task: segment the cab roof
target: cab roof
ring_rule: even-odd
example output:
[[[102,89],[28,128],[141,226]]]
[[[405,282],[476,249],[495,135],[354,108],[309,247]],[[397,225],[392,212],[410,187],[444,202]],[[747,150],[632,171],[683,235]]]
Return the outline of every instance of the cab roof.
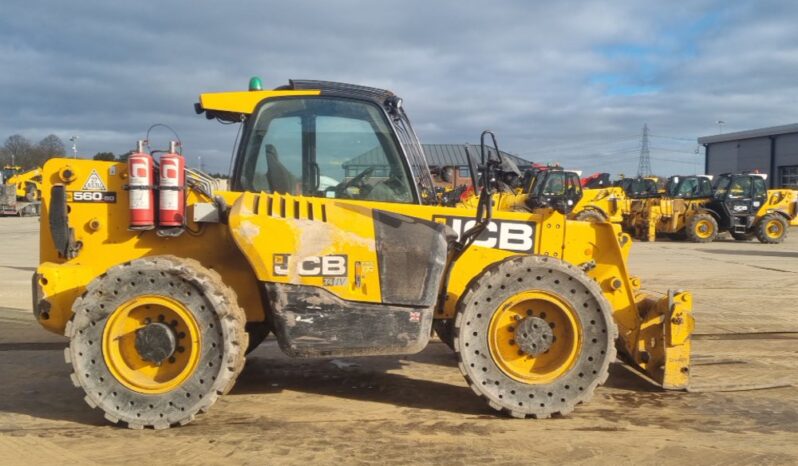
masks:
[[[199,102],[195,104],[195,111],[199,114],[205,113],[208,119],[218,118],[229,121],[240,121],[241,117],[252,114],[257,106],[263,99],[279,97],[325,95],[355,98],[372,101],[382,106],[401,105],[401,100],[390,91],[382,89],[345,83],[313,80],[295,80],[291,79],[288,84],[272,90],[259,90],[210,93],[204,93],[200,95]]]

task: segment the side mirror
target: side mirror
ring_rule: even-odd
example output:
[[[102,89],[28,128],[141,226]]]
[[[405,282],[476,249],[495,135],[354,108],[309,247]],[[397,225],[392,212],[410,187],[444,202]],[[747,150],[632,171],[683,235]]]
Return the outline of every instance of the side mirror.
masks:
[[[479,193],[479,188],[478,169],[477,164],[472,153],[471,154],[470,146],[466,144],[465,149],[467,161],[469,168],[470,176],[473,188],[475,193]]]

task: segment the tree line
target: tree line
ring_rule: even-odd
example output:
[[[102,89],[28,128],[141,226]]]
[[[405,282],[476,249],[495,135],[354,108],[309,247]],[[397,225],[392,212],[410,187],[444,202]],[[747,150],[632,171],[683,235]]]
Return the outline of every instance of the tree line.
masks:
[[[13,165],[18,166],[24,171],[40,167],[49,159],[59,157],[72,157],[67,154],[67,146],[58,136],[51,134],[34,143],[24,136],[17,134],[8,137],[0,148],[0,168]],[[107,151],[105,152],[97,152],[92,158],[93,160],[126,162],[132,151],[118,155]],[[225,178],[228,176],[220,173],[212,173],[211,176],[218,178]]]
[[[8,137],[0,148],[0,167],[13,165],[18,166],[25,170],[41,167],[47,160],[57,157],[67,157],[67,145],[57,136],[52,133],[35,143],[24,136],[19,134],[15,134]],[[110,161],[126,161],[130,152],[118,156],[112,152],[98,152],[91,158],[95,160]]]
[[[0,148],[0,166],[13,165],[21,166],[23,170],[33,169],[40,166],[49,159],[55,157],[63,157],[66,153],[66,147],[62,140],[57,136],[52,134],[45,137],[36,143],[32,142],[24,136],[17,134],[8,137]]]

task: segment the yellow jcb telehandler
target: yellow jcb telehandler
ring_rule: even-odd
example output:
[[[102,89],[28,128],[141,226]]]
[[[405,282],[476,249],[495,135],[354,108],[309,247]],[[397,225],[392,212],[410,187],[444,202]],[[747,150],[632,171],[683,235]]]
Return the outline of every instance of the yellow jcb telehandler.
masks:
[[[438,206],[425,158],[399,98],[389,91],[345,84],[295,80],[275,90],[261,90],[260,80],[252,79],[249,91],[202,94],[195,109],[209,118],[244,124],[228,192],[217,189],[212,179],[186,168],[177,143],[155,163],[143,142],[126,163],[53,158],[44,166],[40,264],[34,276],[35,316],[44,328],[70,337],[66,355],[73,383],[84,390],[86,403],[103,411],[107,419],[135,428],[163,428],[188,423],[233,387],[248,351],[272,330],[283,352],[295,357],[326,357],[416,353],[428,345],[436,320],[448,327],[461,370],[471,388],[493,408],[519,418],[569,413],[606,380],[617,349],[625,360],[666,389],[683,389],[688,383],[693,322],[690,293],[676,290],[663,297],[645,296],[625,265],[632,241],[614,224],[570,221],[553,207],[532,212],[500,212],[491,206],[491,182],[500,163],[485,157],[469,160],[481,198],[476,209]]]
[[[17,173],[7,179],[5,183],[15,185],[17,199],[29,202],[32,202],[40,200],[41,183],[41,168],[36,168],[25,172]]]
[[[584,221],[622,223],[628,205],[624,192],[621,188],[611,186],[588,188],[583,187],[578,172],[564,169],[558,166],[551,166],[527,171],[517,189],[502,189],[502,182],[497,182],[498,187],[493,198],[493,205],[497,210],[518,211],[532,211],[536,209],[554,207],[554,203],[558,203],[569,219]],[[460,200],[460,205],[472,207],[478,204],[478,197],[475,193]],[[503,160],[504,165],[510,161]]]
[[[658,233],[702,243],[715,241],[719,233],[727,231],[737,240],[746,241],[755,238],[764,243],[781,243],[786,236],[790,225],[795,222],[798,211],[798,191],[786,189],[767,190],[764,175],[753,173],[721,174],[713,190],[709,177],[701,175],[671,177],[667,185],[667,193],[663,197],[647,200],[643,209],[633,212],[632,227],[639,238],[653,241]]]

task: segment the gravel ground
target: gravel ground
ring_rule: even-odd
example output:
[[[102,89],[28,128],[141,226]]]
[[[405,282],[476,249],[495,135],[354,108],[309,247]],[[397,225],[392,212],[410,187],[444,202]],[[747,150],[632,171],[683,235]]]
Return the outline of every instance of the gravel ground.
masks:
[[[157,464],[341,464],[455,464],[608,463],[705,464],[798,463],[798,317],[794,304],[798,298],[798,234],[779,245],[725,241],[708,244],[663,242],[634,244],[629,269],[643,279],[644,288],[662,292],[671,287],[694,292],[697,327],[694,343],[693,377],[690,392],[662,392],[619,363],[613,365],[608,383],[597,390],[595,398],[566,417],[547,420],[515,420],[496,415],[466,387],[451,352],[438,341],[414,356],[307,360],[292,360],[283,356],[272,339],[252,353],[235,389],[190,426],[162,431],[133,431],[108,425],[100,412],[88,408],[80,391],[72,387],[63,358],[64,338],[40,329],[30,314],[30,277],[37,263],[37,219],[0,218],[0,385],[0,464],[113,464],[134,463]]]

